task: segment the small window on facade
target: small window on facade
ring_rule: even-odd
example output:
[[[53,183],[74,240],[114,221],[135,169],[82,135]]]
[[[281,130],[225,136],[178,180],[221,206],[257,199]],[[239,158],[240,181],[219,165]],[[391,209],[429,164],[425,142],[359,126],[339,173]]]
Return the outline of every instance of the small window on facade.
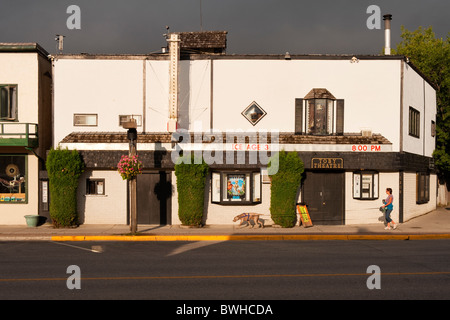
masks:
[[[295,134],[301,134],[305,133],[309,135],[331,135],[329,134],[343,135],[344,131],[344,99],[336,99],[325,89],[313,89],[304,99],[296,98],[295,101]]]
[[[0,85],[0,120],[5,121],[18,121],[17,110],[17,85]]]
[[[417,110],[411,107],[409,109],[409,135],[418,138],[420,137],[420,112]]]
[[[254,127],[266,114],[266,113],[256,102],[252,102],[242,113],[242,114]]]
[[[27,186],[26,181],[27,176],[26,173],[26,155],[0,155],[0,203],[24,203],[27,201],[26,186]]]
[[[74,114],[74,126],[97,126],[98,124],[98,115],[96,114]]]
[[[327,135],[333,133],[333,126],[334,106],[333,100],[329,99],[308,99],[306,108],[307,116],[307,126],[308,124],[307,132],[308,134],[317,135]]]
[[[131,120],[131,119],[135,119],[138,127],[142,126],[142,116],[140,115],[119,115],[119,126],[121,126],[126,122],[132,121]]]
[[[363,200],[371,200],[378,199],[379,195],[378,184],[379,186],[379,174],[376,172],[364,171],[360,171],[362,172],[357,172],[353,173],[353,198]]]
[[[434,137],[436,136],[436,125],[435,121],[431,121],[431,136]]]
[[[426,173],[421,172],[416,174],[416,203],[419,204],[428,203],[430,198],[430,175]]]
[[[105,193],[105,180],[103,179],[87,179],[86,182],[86,195],[104,195]]]
[[[211,201],[214,203],[227,204],[244,204],[261,203],[261,172],[213,172],[212,176]]]

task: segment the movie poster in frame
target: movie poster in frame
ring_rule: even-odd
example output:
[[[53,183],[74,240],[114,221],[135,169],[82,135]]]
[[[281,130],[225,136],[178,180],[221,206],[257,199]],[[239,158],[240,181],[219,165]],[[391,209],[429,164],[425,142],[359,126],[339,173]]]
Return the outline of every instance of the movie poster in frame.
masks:
[[[226,176],[227,182],[226,180],[227,188],[227,199],[237,201],[245,200],[246,198],[246,175],[244,174],[229,174]]]

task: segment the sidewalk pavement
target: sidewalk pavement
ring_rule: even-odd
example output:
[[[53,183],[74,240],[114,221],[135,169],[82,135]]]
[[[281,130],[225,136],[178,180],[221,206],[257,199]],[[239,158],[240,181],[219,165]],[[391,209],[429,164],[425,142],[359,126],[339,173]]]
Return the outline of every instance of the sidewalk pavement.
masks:
[[[0,225],[0,241],[215,241],[238,240],[366,240],[407,240],[430,239],[450,239],[450,208],[437,207],[437,210],[402,223],[394,230],[385,230],[383,223],[360,225],[341,225],[337,226],[317,225],[306,228],[298,225],[292,228],[278,228],[274,226],[267,226],[263,228],[237,228],[238,224],[230,225],[207,225],[201,228],[191,228],[178,225],[163,226],[155,225],[138,225],[138,235],[130,235],[130,226],[113,224],[97,225],[81,225],[76,228],[67,228],[55,229],[51,224],[46,224],[36,227],[27,227],[25,220],[23,225]]]

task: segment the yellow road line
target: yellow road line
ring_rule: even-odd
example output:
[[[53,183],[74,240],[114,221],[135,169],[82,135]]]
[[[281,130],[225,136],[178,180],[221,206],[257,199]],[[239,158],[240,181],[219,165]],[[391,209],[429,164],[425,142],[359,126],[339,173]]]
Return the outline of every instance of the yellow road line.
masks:
[[[274,274],[264,275],[215,275],[207,276],[209,275],[186,276],[153,276],[131,277],[126,276],[120,277],[90,277],[82,278],[79,280],[153,280],[192,279],[220,279],[255,278],[276,278],[289,277],[293,278],[298,277],[298,278],[305,277],[337,277],[360,276],[370,276],[370,273],[339,273],[335,274],[282,274],[278,275]],[[445,271],[441,272],[413,272],[391,273],[381,273],[381,276],[394,276],[417,275],[446,275],[450,274],[450,271]],[[8,279],[2,278],[0,282],[9,282],[32,281],[66,281],[68,278],[30,278]]]

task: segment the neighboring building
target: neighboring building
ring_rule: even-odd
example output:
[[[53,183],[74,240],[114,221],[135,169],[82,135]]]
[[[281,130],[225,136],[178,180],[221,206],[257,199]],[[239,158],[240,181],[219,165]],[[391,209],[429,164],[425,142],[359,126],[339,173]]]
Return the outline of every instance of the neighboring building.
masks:
[[[185,152],[192,150],[216,150],[207,185],[205,224],[231,224],[233,217],[243,212],[261,212],[266,223],[270,223],[270,180],[267,175],[267,158],[277,150],[297,151],[304,163],[306,170],[298,201],[307,203],[313,224],[364,224],[381,222],[379,209],[387,187],[392,188],[395,200],[393,219],[401,222],[436,209],[437,180],[432,165],[432,155],[435,145],[436,97],[434,87],[404,56],[374,55],[225,55],[226,32],[201,34],[205,49],[195,43],[194,33],[170,34],[169,53],[142,55],[58,55],[54,57],[54,145],[80,150],[87,167],[79,187],[79,207],[83,223],[111,223],[124,224],[129,222],[127,185],[115,170],[120,157],[128,152],[128,141],[121,123],[132,117],[138,122],[138,155],[144,163],[145,173],[138,177],[138,224],[179,224],[173,157],[181,148]],[[243,188],[228,194],[228,184],[238,183]],[[174,133],[176,127],[188,130]]]
[[[45,174],[41,172],[45,167],[46,152],[52,147],[52,100],[51,96],[52,68],[46,51],[36,43],[0,43],[0,191],[0,224],[25,224],[24,215],[34,215],[39,214],[48,218],[48,186]]]

